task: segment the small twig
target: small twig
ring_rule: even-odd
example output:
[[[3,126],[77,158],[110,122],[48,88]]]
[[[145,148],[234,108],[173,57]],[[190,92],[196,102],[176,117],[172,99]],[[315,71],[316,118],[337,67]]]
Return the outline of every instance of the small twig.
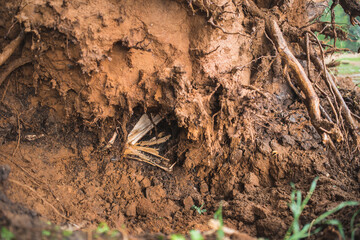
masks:
[[[5,47],[0,55],[0,66],[2,66],[6,61],[14,52],[16,49],[20,44],[24,38],[24,34],[22,31],[17,38],[16,38]]]
[[[351,113],[352,115],[360,121],[360,116],[356,115],[355,113]]]
[[[20,117],[22,113],[18,114],[17,113],[17,117],[18,131],[18,139],[16,147],[13,152],[12,155],[13,156],[15,156],[16,152],[20,145],[21,135],[21,130]]]
[[[292,90],[294,91],[298,98],[302,101],[304,101],[304,99],[300,92],[298,90],[293,84],[290,79],[290,77],[288,73],[287,72],[287,65],[285,65],[284,69],[284,73],[287,73],[285,74],[284,74],[287,81]],[[320,103],[319,107],[322,114],[329,122],[333,123],[332,119],[330,117],[326,111],[322,106]]]
[[[209,21],[208,19],[208,23],[215,28],[219,29],[225,34],[236,35],[240,35],[246,37],[251,38],[251,37],[245,34],[238,32],[229,32],[227,31],[222,27],[214,23],[213,17],[210,17]]]
[[[307,67],[308,77],[311,81],[310,70],[311,66],[310,53],[310,47],[309,34],[307,33],[305,33],[306,40],[306,44],[307,60]]]
[[[290,87],[294,92],[298,98],[302,101],[304,101],[305,100],[301,94],[291,81],[289,74],[287,71],[287,65],[286,63],[283,69],[283,72],[285,76],[285,78],[288,83]]]
[[[202,50],[200,50],[195,48],[191,48],[190,51],[194,52],[195,55],[201,57],[203,57],[209,55],[213,53],[219,49],[220,45],[218,45],[215,49],[208,51],[210,52],[205,52]]]
[[[320,107],[321,112],[324,116],[329,122],[333,123],[332,119],[330,117],[326,111],[322,106],[321,104]]]
[[[326,76],[327,72],[324,53],[322,46],[317,36],[312,32],[310,31],[306,31],[314,38],[318,45],[320,50],[321,59],[323,67],[324,76]],[[337,101],[337,98],[334,92],[335,91],[331,85],[332,85],[328,79],[329,78],[325,77],[326,82],[330,92],[332,95],[334,99],[339,118],[337,118],[337,122],[339,125],[339,120],[341,120],[342,119],[341,112],[339,109],[339,105]],[[332,106],[334,113],[336,112],[334,106],[332,105],[330,99],[329,102]],[[325,95],[327,96],[326,93]]]
[[[331,107],[332,110],[334,114],[336,119],[336,123],[338,124],[340,123],[339,120],[338,113],[335,108],[335,107],[332,102],[330,98],[318,85],[319,84],[315,84],[315,86],[326,98]]]

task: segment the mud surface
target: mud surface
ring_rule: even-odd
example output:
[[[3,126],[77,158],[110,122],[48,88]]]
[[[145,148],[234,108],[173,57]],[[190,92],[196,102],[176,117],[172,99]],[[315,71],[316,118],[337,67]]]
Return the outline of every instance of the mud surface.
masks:
[[[40,217],[60,226],[69,226],[84,230],[93,229],[101,222],[107,222],[111,228],[124,229],[132,235],[155,233],[186,233],[191,229],[210,230],[208,223],[222,201],[225,225],[254,237],[282,238],[293,219],[288,206],[291,190],[290,181],[305,193],[316,175],[320,177],[317,188],[301,220],[306,223],[343,201],[360,199],[360,157],[348,146],[339,144],[337,153],[325,148],[310,121],[305,107],[288,87],[277,67],[280,63],[264,33],[264,21],[247,16],[237,1],[215,1],[191,6],[185,1],[154,0],[132,1],[53,1],[31,0],[15,2],[0,0],[0,35],[7,37],[0,40],[1,49],[17,36],[21,28],[27,32],[24,43],[9,60],[29,56],[33,58],[33,62],[14,71],[0,87],[0,165],[8,165],[11,169],[9,179],[2,186],[8,198],[0,194],[0,223],[21,235],[21,225],[13,221],[11,216],[3,211],[14,212],[11,202],[19,203],[35,212],[20,212],[28,216]],[[127,135],[143,113],[159,114],[165,119],[149,134],[155,136],[162,131],[171,135],[170,141],[161,145],[161,154],[175,164],[171,173],[140,161],[129,160],[122,155]],[[299,15],[288,20],[293,25],[305,24],[308,18],[304,13],[305,1],[298,1],[291,12],[282,13],[280,8],[275,8],[282,17]],[[359,92],[349,80],[339,80],[339,84],[349,103],[359,103]],[[347,226],[355,209],[348,208],[335,216]],[[116,130],[118,137],[110,149],[105,147]],[[191,207],[203,205],[207,211],[200,215]],[[265,9],[280,4],[275,1],[268,6],[263,0],[257,4]],[[356,104],[351,106],[359,116],[360,109]]]

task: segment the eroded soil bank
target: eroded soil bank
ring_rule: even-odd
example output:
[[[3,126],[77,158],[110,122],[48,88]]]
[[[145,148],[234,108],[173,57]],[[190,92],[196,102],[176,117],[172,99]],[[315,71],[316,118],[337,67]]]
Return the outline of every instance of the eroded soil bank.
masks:
[[[42,225],[35,220],[38,215],[58,225],[92,230],[101,222],[107,222],[111,228],[126,229],[132,236],[153,233],[185,233],[192,229],[209,230],[208,222],[222,201],[225,225],[254,237],[282,238],[293,219],[287,204],[290,200],[290,181],[305,192],[316,175],[320,177],[317,188],[301,221],[308,224],[315,217],[343,201],[360,199],[360,156],[345,144],[338,144],[336,152],[326,148],[311,123],[304,105],[289,88],[280,71],[281,63],[265,32],[264,21],[250,16],[238,1],[192,1],[149,0],[129,1],[53,1],[31,0],[11,2],[0,0],[0,20],[1,50],[22,31],[26,32],[24,42],[8,61],[30,56],[32,61],[13,72],[0,87],[0,164],[10,166],[11,170],[8,181],[4,181],[2,188],[7,196],[0,195],[0,223],[26,239],[39,236]],[[123,156],[127,135],[143,113],[160,114],[165,119],[148,135],[155,136],[164,133],[171,136],[168,142],[159,145],[161,155],[169,159],[174,166],[171,173],[140,161],[131,160]],[[286,12],[288,1],[257,1],[258,7],[269,8],[294,26],[299,27],[308,24],[311,7],[306,1],[298,1]],[[355,113],[359,115],[359,92],[348,78],[337,81]],[[350,207],[335,216],[347,226],[355,209]],[[200,215],[190,207],[203,205],[207,211]],[[118,137],[110,148],[106,147],[115,131]],[[20,203],[34,212],[20,210],[12,203]],[[20,221],[18,215],[23,214],[34,220]]]

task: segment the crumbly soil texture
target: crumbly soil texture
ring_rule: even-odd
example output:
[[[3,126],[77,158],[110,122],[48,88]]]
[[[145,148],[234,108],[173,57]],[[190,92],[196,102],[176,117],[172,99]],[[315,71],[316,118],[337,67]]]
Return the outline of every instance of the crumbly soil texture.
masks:
[[[283,76],[281,61],[265,29],[265,20],[250,14],[240,1],[216,0],[211,1],[155,0],[93,0],[32,0],[12,1],[0,0],[0,50],[4,48],[20,34],[24,32],[24,39],[0,70],[4,72],[7,66],[18,59],[31,58],[29,62],[13,70],[0,85],[0,161],[1,169],[0,224],[13,232],[18,239],[39,239],[44,236],[42,231],[50,226],[79,230],[79,240],[104,221],[113,229],[120,229],[123,235],[149,238],[155,234],[187,233],[192,229],[207,231],[212,229],[208,222],[222,203],[224,225],[247,235],[238,235],[238,239],[248,239],[252,237],[283,238],[293,219],[289,206],[291,190],[290,181],[305,194],[314,178],[319,177],[317,187],[300,220],[302,224],[309,223],[317,216],[344,201],[360,201],[360,156],[352,141],[335,142],[335,151],[322,143],[321,137],[313,126],[305,105],[294,93]],[[150,116],[160,115],[163,120],[140,141],[152,141],[166,135],[170,136],[169,140],[151,147],[159,149],[158,165],[166,167],[173,166],[170,172],[143,161],[137,161],[124,155],[128,134],[143,114]],[[269,1],[255,1],[256,6],[271,13],[295,28],[300,28],[308,24],[317,12],[310,8],[322,6],[323,1]],[[359,116],[359,92],[349,79],[338,79],[337,85],[353,112]],[[334,216],[343,222],[346,231],[355,208],[346,208]],[[295,45],[290,45],[295,54],[306,67],[306,55]],[[337,236],[337,228],[326,228],[319,236]],[[193,204],[207,210],[201,214],[193,209]],[[311,68],[311,73],[314,77],[320,74]],[[116,141],[110,141],[116,132]]]

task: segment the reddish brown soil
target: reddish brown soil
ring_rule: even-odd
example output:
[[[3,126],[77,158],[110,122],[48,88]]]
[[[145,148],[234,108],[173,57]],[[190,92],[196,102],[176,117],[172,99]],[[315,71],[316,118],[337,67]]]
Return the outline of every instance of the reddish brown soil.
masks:
[[[0,35],[9,37],[0,41],[1,50],[19,31],[19,24],[14,22],[15,17],[27,31],[25,42],[9,61],[22,56],[34,56],[34,61],[12,73],[0,87],[0,165],[8,165],[11,169],[9,181],[4,183],[3,189],[10,200],[0,200],[0,224],[5,225],[15,232],[33,227],[12,220],[11,202],[20,203],[54,224],[86,230],[93,229],[101,222],[107,222],[111,228],[126,229],[132,236],[156,233],[187,233],[190,229],[210,230],[208,223],[222,201],[225,225],[254,237],[282,238],[293,220],[288,206],[291,190],[290,181],[305,193],[316,175],[320,177],[317,188],[301,221],[307,223],[320,214],[346,200],[360,200],[360,158],[348,146],[339,144],[337,153],[325,148],[310,121],[305,106],[296,99],[277,70],[278,60],[271,68],[272,49],[264,34],[263,22],[253,20],[231,2],[221,10],[228,12],[219,21],[228,32],[243,32],[246,36],[225,33],[207,23],[206,8],[213,14],[228,0],[195,8],[195,15],[185,1],[154,0],[132,1],[39,1],[29,0],[23,3],[0,1]],[[176,164],[172,172],[167,172],[153,166],[124,158],[122,153],[127,134],[143,112],[160,113],[165,119],[156,129],[172,135],[168,144],[162,146],[161,153]],[[348,100],[359,104],[359,91],[348,81],[339,81]],[[354,208],[349,208],[336,215],[347,227]],[[111,149],[104,148],[114,132],[119,131],[119,137]],[[299,1],[290,15],[303,14],[304,1]],[[203,204],[207,212],[200,215],[190,207]],[[301,22],[288,18],[297,26]],[[355,113],[359,114],[360,109],[353,106]],[[17,213],[29,216],[28,211]],[[254,88],[243,86],[253,84]]]

